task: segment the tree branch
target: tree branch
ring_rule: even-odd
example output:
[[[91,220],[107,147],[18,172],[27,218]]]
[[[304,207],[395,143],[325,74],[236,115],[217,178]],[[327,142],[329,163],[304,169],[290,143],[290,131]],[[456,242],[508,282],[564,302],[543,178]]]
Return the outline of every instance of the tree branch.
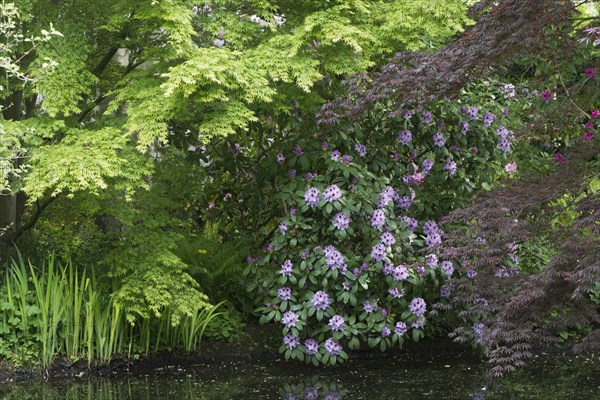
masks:
[[[22,225],[16,234],[15,240],[19,238],[24,232],[30,229],[35,225],[42,213],[58,196],[51,196],[42,203],[40,205],[39,201],[36,201],[36,211],[26,224]]]

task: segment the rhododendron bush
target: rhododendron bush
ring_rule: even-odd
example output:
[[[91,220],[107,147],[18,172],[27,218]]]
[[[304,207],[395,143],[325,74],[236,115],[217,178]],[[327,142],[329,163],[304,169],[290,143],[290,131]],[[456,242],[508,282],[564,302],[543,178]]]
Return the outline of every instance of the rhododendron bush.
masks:
[[[416,341],[423,337],[427,329],[430,304],[450,295],[442,283],[453,274],[472,276],[473,272],[463,269],[456,271],[451,261],[438,258],[436,248],[445,238],[437,223],[445,214],[464,202],[472,191],[491,184],[501,175],[506,175],[505,166],[509,163],[514,134],[509,128],[508,111],[503,105],[511,101],[503,86],[489,83],[477,87],[479,98],[466,94],[460,101],[436,103],[429,108],[406,109],[401,113],[391,113],[383,104],[360,124],[340,125],[324,133],[283,138],[273,147],[272,168],[282,186],[276,196],[284,211],[272,239],[260,255],[250,259],[247,272],[255,283],[250,286],[261,298],[260,310],[262,322],[273,321],[281,324],[283,337],[281,349],[287,357],[334,364],[347,357],[346,350],[368,345],[382,349],[403,344],[407,337]],[[487,94],[499,101],[482,104]]]

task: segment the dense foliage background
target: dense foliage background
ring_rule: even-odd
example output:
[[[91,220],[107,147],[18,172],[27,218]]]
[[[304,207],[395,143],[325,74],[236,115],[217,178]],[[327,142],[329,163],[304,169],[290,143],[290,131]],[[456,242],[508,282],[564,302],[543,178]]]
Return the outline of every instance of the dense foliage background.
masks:
[[[567,339],[579,340],[580,348],[598,346],[600,275],[598,247],[598,83],[599,6],[596,1],[525,1],[405,0],[269,1],[128,0],[56,2],[55,0],[1,2],[0,238],[1,288],[0,355],[14,363],[40,362],[47,368],[57,355],[107,362],[116,353],[142,353],[164,348],[196,349],[203,334],[215,339],[234,339],[246,321],[256,318],[281,324],[285,356],[333,365],[347,357],[346,349],[391,346],[446,332],[487,350],[499,374],[522,364],[532,345]]]

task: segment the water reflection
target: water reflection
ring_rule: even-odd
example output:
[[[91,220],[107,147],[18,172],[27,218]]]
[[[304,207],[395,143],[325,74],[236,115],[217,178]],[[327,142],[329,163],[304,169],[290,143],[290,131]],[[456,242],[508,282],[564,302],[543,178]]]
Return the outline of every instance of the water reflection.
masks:
[[[553,355],[537,359],[528,369],[497,381],[492,386],[487,382],[484,363],[471,356],[457,354],[441,356],[437,354],[422,355],[418,357],[379,355],[351,362],[339,368],[317,368],[275,360],[258,365],[245,362],[235,362],[220,364],[199,364],[175,365],[127,374],[108,379],[85,379],[50,381],[33,380],[0,387],[0,400],[73,400],[77,399],[98,400],[212,400],[233,399],[256,400],[272,399],[295,400],[353,400],[434,399],[501,400],[546,398],[555,400],[577,398],[585,399],[600,398],[600,359],[596,357],[560,357]]]
[[[343,387],[343,385],[333,382],[328,382],[321,380],[317,375],[308,382],[294,385],[286,384],[280,391],[282,400],[344,400],[347,392]]]

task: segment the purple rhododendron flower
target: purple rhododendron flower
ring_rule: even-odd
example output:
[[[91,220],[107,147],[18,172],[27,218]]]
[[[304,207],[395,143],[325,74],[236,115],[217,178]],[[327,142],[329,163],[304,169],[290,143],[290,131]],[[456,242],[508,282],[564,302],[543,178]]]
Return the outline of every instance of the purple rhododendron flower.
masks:
[[[394,199],[396,195],[396,194],[395,190],[391,187],[390,186],[386,186],[381,192],[380,194],[380,198],[378,204],[379,207],[385,207],[389,205]]]
[[[326,351],[329,355],[337,355],[341,354],[342,350],[342,346],[338,343],[335,342],[333,338],[328,338],[325,342],[324,346]]]
[[[476,276],[476,274],[477,274],[475,270],[471,269],[467,269],[466,273],[468,278],[472,278]]]
[[[405,289],[402,289],[402,291],[399,291],[398,288],[395,287],[390,289],[389,288],[388,292],[391,296],[398,299],[403,297],[405,294]]]
[[[431,112],[426,111],[422,113],[422,117],[421,121],[424,125],[428,125],[429,124],[433,121],[433,117]]]
[[[396,241],[394,237],[390,232],[387,231],[383,233],[380,238],[382,243],[387,246],[392,246]]]
[[[403,265],[399,265],[394,268],[392,275],[394,281],[403,281],[407,279],[409,275],[408,269]]]
[[[410,311],[414,314],[419,317],[424,315],[426,311],[426,304],[425,300],[419,297],[417,297],[413,299],[412,300],[408,307]]]
[[[311,207],[315,206],[319,203],[320,199],[319,195],[319,191],[318,189],[314,187],[310,187],[305,193],[304,197],[305,203]]]
[[[457,163],[451,159],[449,158],[447,158],[444,168],[445,169],[449,172],[449,175],[454,175],[457,171]]]
[[[316,339],[310,338],[305,341],[304,347],[305,345],[306,354],[311,355],[318,353],[319,347],[319,343]]]
[[[410,130],[407,130],[400,132],[397,139],[399,143],[401,143],[403,145],[409,145],[412,141],[412,133]]]
[[[496,116],[494,114],[490,113],[485,113],[484,116],[483,123],[485,127],[488,127],[496,120]]]
[[[407,331],[407,326],[404,322],[400,321],[396,323],[394,333],[400,337],[402,337]]]
[[[323,141],[321,144],[321,148],[324,150],[327,150],[329,147],[329,143],[327,141]]]
[[[386,248],[384,244],[379,243],[372,248],[371,254],[371,258],[376,261],[381,261],[385,258],[386,252]]]
[[[438,233],[440,232],[440,230],[436,222],[431,220],[428,220],[424,223],[423,227],[423,231],[425,234]]]
[[[387,327],[383,327],[381,331],[381,336],[383,337],[387,337],[391,334],[391,330]]]
[[[288,178],[291,179],[295,179],[297,172],[295,169],[290,169],[288,172]]]
[[[513,131],[509,131],[506,127],[502,126],[501,126],[497,129],[497,133],[502,139],[506,139],[509,140],[514,138],[514,133]]]
[[[437,267],[438,263],[438,259],[437,255],[433,254],[429,254],[425,256],[425,262],[429,267],[433,268]]]
[[[434,164],[434,161],[429,159],[427,159],[422,162],[422,168],[425,173],[428,174],[431,170]]]
[[[363,157],[366,156],[367,152],[367,149],[365,145],[360,143],[355,146],[355,149],[359,155],[359,156]]]
[[[292,274],[292,269],[293,265],[291,261],[292,260],[286,259],[282,265],[281,264],[281,269],[280,273],[285,276],[291,276]]]
[[[337,228],[339,230],[344,230],[348,228],[350,222],[350,218],[342,212],[338,212],[333,218],[332,222],[333,226]]]
[[[425,320],[423,317],[419,317],[418,319],[412,322],[411,323],[411,327],[415,329],[419,329],[423,327],[425,322]]]
[[[282,323],[288,328],[294,327],[299,320],[299,319],[298,315],[294,312],[292,311],[288,311],[283,314],[282,319]]]
[[[471,120],[477,120],[479,111],[477,107],[469,107],[467,111],[467,114]]]
[[[334,315],[329,321],[328,325],[332,331],[342,331],[345,327],[345,322],[343,317],[339,315]]]
[[[331,157],[330,155],[331,160],[337,162],[341,156],[341,152],[340,154],[339,150],[336,149],[331,152]]]
[[[344,259],[343,255],[331,245],[328,245],[324,250],[324,254],[326,259],[326,263],[330,268],[335,269],[339,269],[343,272],[347,271],[347,266]]]
[[[328,308],[331,303],[331,301],[328,295],[328,294],[323,291],[317,291],[313,296],[311,300],[311,302],[314,308],[318,310],[324,310]]]
[[[278,298],[283,301],[286,301],[291,299],[291,289],[288,287],[282,287],[278,288]]]
[[[440,290],[440,296],[444,298],[450,297],[451,293],[450,289],[448,287],[444,286],[442,286],[442,288]]]
[[[452,276],[454,269],[453,263],[450,261],[443,261],[441,264],[441,269],[445,272],[448,277]]]
[[[276,160],[279,164],[283,164],[285,160],[285,156],[281,153],[280,153],[276,156]]]
[[[468,110],[466,106],[462,105],[464,106],[461,106],[460,112],[463,114],[467,114]]]
[[[326,188],[323,192],[323,198],[328,202],[332,203],[332,202],[340,199],[342,195],[342,193],[338,186],[334,184]]]
[[[409,209],[412,204],[412,201],[410,197],[407,196],[397,197],[398,207],[400,208],[404,210],[405,210]]]
[[[302,155],[303,153],[303,151],[301,147],[298,146],[294,148],[293,153],[296,155]]]
[[[393,273],[394,269],[394,265],[391,263],[386,263],[382,269],[382,273],[386,276],[387,276]]]
[[[426,236],[426,245],[430,247],[433,246],[437,245],[442,243],[441,235],[438,233],[431,233]]]
[[[405,109],[404,111],[403,109],[403,115],[405,119],[409,119],[411,118],[413,114],[412,110]]]
[[[515,96],[516,95],[515,86],[511,84],[505,84],[503,88],[504,91],[507,95],[507,97],[511,98]]]
[[[376,228],[378,228],[382,227],[385,223],[386,219],[384,211],[380,209],[376,209],[373,213],[370,219],[371,219],[371,225]]]
[[[473,324],[472,328],[474,335],[474,336],[479,337],[481,336],[485,327],[486,326],[482,323],[477,323]]]
[[[363,303],[363,307],[366,314],[369,314],[377,311],[378,309],[377,301],[375,301],[372,305],[370,301],[366,300]]]
[[[460,130],[461,133],[465,134],[468,132],[469,128],[469,122],[467,121],[461,121],[458,126]]]
[[[342,158],[342,163],[346,165],[350,163],[351,159],[351,157],[349,155],[345,154]]]
[[[406,216],[402,216],[398,218],[400,221],[408,223],[407,224],[407,228],[412,231],[414,232],[418,227],[418,221],[415,219],[411,217]]]
[[[433,135],[433,141],[434,145],[438,147],[442,147],[444,146],[446,142],[444,136],[442,132],[439,132]]]
[[[513,173],[517,171],[517,163],[515,162],[510,162],[506,164],[504,168],[507,173]]]
[[[285,222],[281,221],[279,225],[279,230],[281,234],[285,234],[287,230],[287,226]]]
[[[596,110],[598,109],[594,110],[590,113],[591,117],[595,119],[599,118],[600,114],[600,110]]]
[[[292,334],[293,333],[288,333],[283,339],[284,344],[287,348],[292,350],[296,348],[300,343],[300,341],[299,337]]]
[[[505,152],[510,152],[512,143],[508,140],[506,139],[502,139],[498,144],[497,146],[500,151]]]

